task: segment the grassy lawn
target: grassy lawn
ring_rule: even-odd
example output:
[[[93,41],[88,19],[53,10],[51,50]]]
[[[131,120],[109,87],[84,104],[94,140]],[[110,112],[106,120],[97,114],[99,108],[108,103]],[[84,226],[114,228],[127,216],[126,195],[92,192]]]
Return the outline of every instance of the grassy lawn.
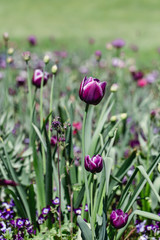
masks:
[[[84,43],[90,36],[96,39],[98,45],[103,44],[103,47],[106,42],[120,37],[125,39],[128,44],[134,43],[140,46],[143,50],[148,51],[157,48],[160,44],[160,33],[159,28],[160,16],[159,12],[160,6],[160,0],[80,0],[82,1],[74,0],[0,0],[0,30],[1,34],[6,31],[8,31],[12,39],[21,40],[25,39],[30,34],[35,34],[41,42],[53,36],[61,42],[64,42],[71,46],[79,44],[83,46]]]

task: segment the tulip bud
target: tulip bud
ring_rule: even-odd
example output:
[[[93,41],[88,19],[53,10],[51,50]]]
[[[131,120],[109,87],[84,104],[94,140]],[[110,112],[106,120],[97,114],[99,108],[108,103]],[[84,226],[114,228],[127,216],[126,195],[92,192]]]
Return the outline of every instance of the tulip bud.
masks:
[[[117,91],[119,87],[117,83],[116,83],[112,84],[112,85],[110,89],[111,92],[117,92]]]
[[[23,52],[22,57],[23,55],[24,62],[25,60],[27,64],[29,60],[30,60],[31,56],[29,51],[25,51],[27,52]]]
[[[6,31],[3,35],[3,38],[6,43],[9,39],[9,35]]]
[[[9,48],[8,50],[8,54],[11,55],[14,53],[14,48]]]
[[[121,115],[120,113],[120,117],[123,121],[124,120],[127,118],[127,113],[122,113]]]
[[[79,95],[80,99],[88,104],[90,104],[97,105],[102,99],[104,97],[106,85],[108,83],[104,82],[100,82],[100,80],[90,77],[87,79],[86,75],[82,82],[80,86],[79,93]]]
[[[112,116],[110,119],[111,122],[113,122],[117,121],[117,116]]]
[[[160,174],[160,162],[158,165],[158,170]]]
[[[85,157],[84,165],[86,170],[92,173],[97,173],[101,172],[101,171],[103,167],[103,160],[101,156],[99,155],[94,156],[96,155],[94,155],[91,159],[89,155],[88,155],[86,156]]]
[[[43,73],[43,71],[39,69],[36,69],[34,72],[32,79],[32,81],[33,85],[34,85],[38,88],[42,87],[41,86],[41,82],[43,79],[43,84],[44,86],[47,82],[49,78],[49,74],[47,72]]]
[[[112,225],[113,226],[117,229],[123,228],[127,223],[128,219],[128,214],[123,212],[121,209],[118,209],[114,211],[113,210],[110,216],[110,220]]]
[[[43,60],[45,64],[48,64],[50,60],[50,57],[47,55],[45,55]]]
[[[53,74],[56,74],[58,70],[58,68],[56,64],[52,66],[51,70]]]
[[[11,64],[13,62],[13,58],[12,57],[8,57],[7,59],[7,63]]]

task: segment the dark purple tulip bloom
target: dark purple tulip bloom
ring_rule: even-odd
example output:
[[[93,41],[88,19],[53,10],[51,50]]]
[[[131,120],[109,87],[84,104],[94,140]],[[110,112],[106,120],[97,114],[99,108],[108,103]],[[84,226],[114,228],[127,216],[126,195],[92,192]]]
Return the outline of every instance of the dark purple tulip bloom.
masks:
[[[104,97],[106,85],[108,83],[104,82],[100,82],[100,80],[90,77],[87,80],[87,77],[85,76],[80,86],[79,93],[79,95],[80,99],[88,104],[90,104],[97,105],[102,99]]]
[[[32,35],[28,37],[28,41],[31,46],[33,46],[37,45],[37,40],[35,36],[33,35]]]
[[[128,214],[123,212],[121,209],[119,209],[112,211],[112,212],[110,216],[110,220],[112,225],[117,229],[119,229],[125,226],[128,220]]]
[[[0,186],[17,186],[18,184],[12,180],[10,180],[0,179]]]
[[[43,71],[39,69],[36,69],[34,72],[32,80],[33,85],[34,85],[38,88],[42,87],[41,86],[41,82],[43,79],[44,78],[43,86],[44,85],[47,83],[49,76],[49,74],[47,72],[43,73]]]
[[[86,156],[85,157],[85,163],[84,161],[85,168],[86,170],[92,173],[97,173],[101,172],[101,171],[103,167],[103,160],[101,156],[99,155],[94,156],[96,155],[94,155],[91,159],[89,155],[88,155]]]
[[[114,39],[116,40],[112,41],[112,46],[119,49],[119,48],[123,48],[121,47],[125,46],[125,41],[122,39]]]
[[[133,79],[136,81],[143,78],[144,75],[143,72],[139,71],[135,72],[131,72]]]

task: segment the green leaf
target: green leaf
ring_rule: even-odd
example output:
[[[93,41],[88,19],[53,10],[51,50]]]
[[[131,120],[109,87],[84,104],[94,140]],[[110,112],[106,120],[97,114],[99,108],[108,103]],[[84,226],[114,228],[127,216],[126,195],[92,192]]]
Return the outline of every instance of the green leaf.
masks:
[[[32,123],[32,125],[34,129],[42,144],[45,150],[46,153],[47,149],[47,148],[44,140],[42,135],[40,131],[37,127],[37,126]]]
[[[83,219],[79,216],[78,215],[77,220],[78,224],[81,230],[81,235],[83,240],[91,240],[92,239],[92,235],[91,230]]]
[[[151,207],[153,210],[157,207],[158,201],[156,197],[155,199],[155,195],[152,191],[151,194]],[[159,185],[160,181],[160,177],[157,177],[154,181],[153,183],[154,187],[158,193],[159,191],[160,193],[160,183]]]

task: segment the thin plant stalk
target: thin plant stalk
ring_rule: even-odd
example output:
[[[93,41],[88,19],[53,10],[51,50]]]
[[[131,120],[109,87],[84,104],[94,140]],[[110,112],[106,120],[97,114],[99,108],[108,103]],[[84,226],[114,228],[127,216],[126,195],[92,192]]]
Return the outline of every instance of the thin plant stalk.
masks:
[[[55,74],[53,74],[51,86],[50,99],[50,100],[49,115],[51,113],[53,105],[52,100],[53,102],[53,93],[55,78]],[[49,120],[49,127],[48,131],[49,139],[51,138],[51,130],[50,132],[52,118],[50,115]]]
[[[32,93],[31,88],[30,73],[29,66],[28,62],[26,62],[27,70],[27,76],[28,90],[28,105],[30,120],[30,125],[32,121]]]
[[[42,129],[43,123],[43,88],[44,80],[45,66],[43,70],[43,75],[41,83],[40,92],[40,126]]]
[[[59,190],[59,228],[61,239],[62,240],[61,224],[61,185],[60,170],[60,166],[59,151],[59,142],[57,145],[58,162],[58,176]],[[58,132],[57,134],[57,140],[58,138]]]

